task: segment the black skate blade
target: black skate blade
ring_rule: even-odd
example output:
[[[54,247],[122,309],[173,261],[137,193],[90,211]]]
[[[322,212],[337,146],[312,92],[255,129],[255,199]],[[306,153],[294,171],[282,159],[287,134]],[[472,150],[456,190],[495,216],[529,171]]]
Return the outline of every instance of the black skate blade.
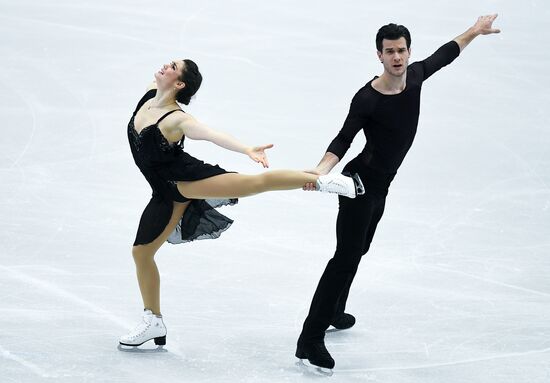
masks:
[[[328,368],[318,366],[313,364],[307,359],[300,359],[296,362],[296,366],[298,366],[304,373],[317,376],[332,376],[333,374],[333,370]]]
[[[352,174],[352,178],[354,181],[356,192],[356,196],[359,195],[364,195],[365,193],[365,188],[362,181],[360,177],[357,173]]]

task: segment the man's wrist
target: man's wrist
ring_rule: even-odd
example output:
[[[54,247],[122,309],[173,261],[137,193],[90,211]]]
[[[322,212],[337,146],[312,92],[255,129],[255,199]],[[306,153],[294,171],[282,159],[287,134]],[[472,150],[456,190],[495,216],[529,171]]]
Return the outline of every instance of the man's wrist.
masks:
[[[473,39],[481,34],[481,31],[473,26],[467,31],[468,33]]]
[[[318,165],[315,170],[317,170],[315,171],[321,175],[325,175],[329,173],[332,168],[331,166],[327,164],[328,165]]]

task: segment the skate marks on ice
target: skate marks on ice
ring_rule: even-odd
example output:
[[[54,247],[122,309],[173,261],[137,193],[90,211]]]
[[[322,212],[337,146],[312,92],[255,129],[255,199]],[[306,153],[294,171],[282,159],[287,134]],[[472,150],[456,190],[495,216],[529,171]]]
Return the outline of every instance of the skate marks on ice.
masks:
[[[12,163],[6,168],[9,170],[15,169],[20,161],[26,154],[30,147],[33,142],[38,125],[38,119],[36,109],[34,103],[29,101],[27,96],[24,95],[16,86],[12,86],[10,79],[9,83],[5,77],[0,77],[0,82],[4,89],[8,89],[10,93],[16,97],[17,101],[23,105],[28,113],[31,119],[31,124],[30,132],[27,140],[23,147],[15,157]]]
[[[365,372],[388,371],[393,371],[414,370],[434,368],[450,366],[462,365],[494,360],[521,357],[536,354],[550,353],[550,347],[544,349],[527,351],[523,352],[509,353],[476,358],[444,362],[430,363],[407,366],[377,367],[358,369],[344,369],[338,370],[338,372],[345,373],[360,373]]]
[[[109,311],[51,282],[40,279],[30,275],[12,266],[8,266],[0,265],[0,274],[4,277],[12,280],[15,284],[26,285],[28,291],[29,287],[49,296],[54,300],[60,298],[64,301],[83,308],[101,318],[105,319],[123,329],[127,329],[130,327],[127,321],[113,314]],[[0,345],[0,355],[4,358],[16,362],[36,374],[42,377],[54,377],[59,375],[51,371],[47,372],[36,364],[16,354],[8,349],[9,345]],[[172,345],[168,348],[161,346],[154,348],[140,348],[129,346],[125,349],[119,344],[117,344],[119,350],[128,353],[168,353],[180,360],[185,360],[183,352],[176,347]],[[116,339],[117,334],[113,334],[113,339]]]
[[[444,367],[465,365],[497,360],[522,357],[537,354],[541,354],[550,353],[550,347],[543,349],[499,354],[476,358],[429,363],[423,363],[408,365],[401,365],[380,367],[352,368],[340,368],[336,367],[332,370],[323,368],[313,365],[306,359],[300,359],[294,364],[299,373],[305,376],[314,377],[324,377],[352,375],[379,372],[404,371],[430,369]],[[366,365],[369,360],[365,360]]]
[[[127,322],[114,315],[109,311],[98,306],[93,303],[86,300],[50,282],[36,278],[14,268],[0,265],[0,271],[3,271],[7,277],[23,284],[32,286],[43,293],[47,293],[52,296],[58,297],[70,302],[78,305],[124,328],[127,327]]]
[[[47,372],[35,364],[19,356],[14,354],[5,348],[0,344],[0,356],[3,358],[14,361],[39,376],[45,378],[54,378],[59,376],[55,373]]]
[[[7,22],[18,23],[26,23],[30,28],[43,29],[48,29],[48,33],[53,33],[57,31],[64,31],[68,33],[79,33],[93,37],[103,37],[120,39],[121,40],[143,44],[144,46],[159,47],[158,43],[148,39],[140,38],[124,32],[115,32],[104,29],[100,29],[93,27],[87,27],[80,25],[76,25],[65,22],[64,23],[60,22],[41,20],[37,18],[1,15],[0,18]],[[172,46],[165,44],[161,46],[165,48],[169,48]]]

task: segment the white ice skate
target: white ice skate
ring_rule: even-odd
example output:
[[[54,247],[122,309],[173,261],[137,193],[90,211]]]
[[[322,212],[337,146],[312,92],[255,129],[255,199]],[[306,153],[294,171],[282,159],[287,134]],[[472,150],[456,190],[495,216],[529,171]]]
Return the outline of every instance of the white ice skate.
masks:
[[[119,344],[127,346],[139,346],[153,338],[156,345],[166,345],[166,337],[167,331],[161,316],[157,316],[150,310],[145,310],[142,318],[142,322],[133,330],[119,339]]]
[[[350,198],[354,198],[358,195],[364,194],[365,190],[362,182],[358,174],[348,175],[334,173],[320,176],[319,177],[316,184],[316,189],[321,192],[334,193]]]

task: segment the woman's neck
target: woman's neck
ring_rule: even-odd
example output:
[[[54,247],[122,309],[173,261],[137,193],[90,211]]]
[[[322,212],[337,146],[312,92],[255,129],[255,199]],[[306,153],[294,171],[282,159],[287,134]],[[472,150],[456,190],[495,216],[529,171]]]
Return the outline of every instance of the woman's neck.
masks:
[[[165,90],[157,89],[156,96],[152,99],[151,103],[151,107],[161,108],[162,107],[174,104],[176,104],[175,93],[174,91],[170,90]]]

